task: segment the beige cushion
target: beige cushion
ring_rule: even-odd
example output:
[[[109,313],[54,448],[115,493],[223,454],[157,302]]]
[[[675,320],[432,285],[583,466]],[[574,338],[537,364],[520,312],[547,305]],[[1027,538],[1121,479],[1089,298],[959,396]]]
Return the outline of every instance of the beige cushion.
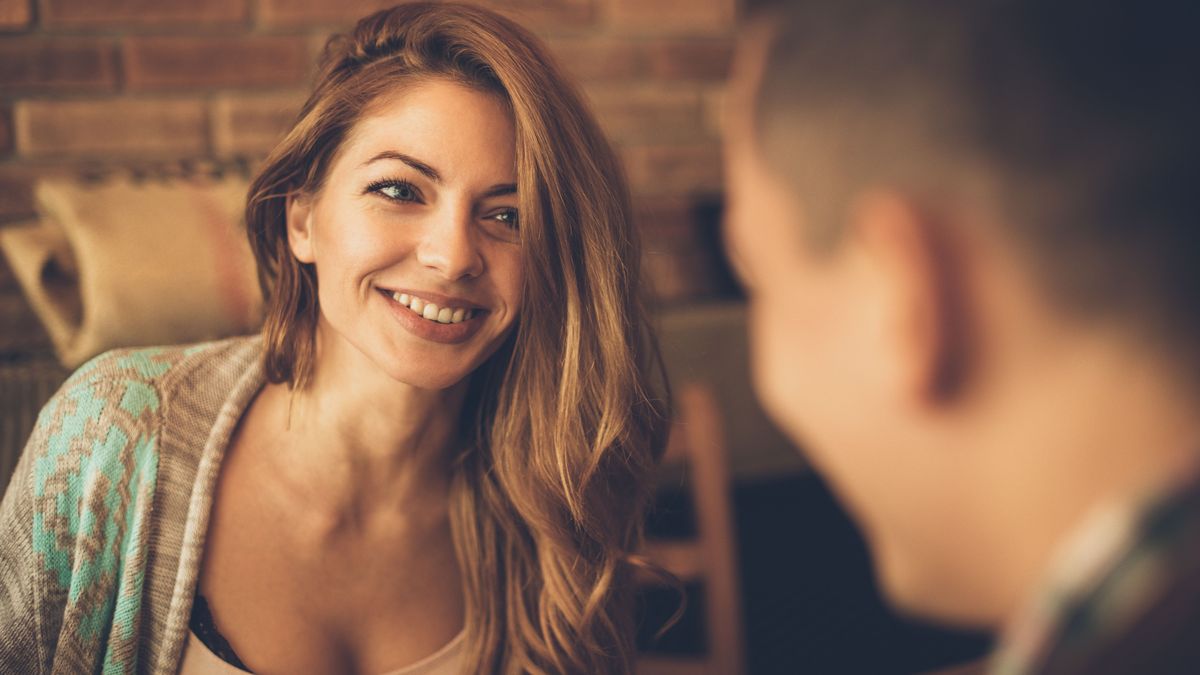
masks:
[[[34,188],[40,217],[36,225],[0,229],[0,245],[31,304],[48,331],[63,364],[72,367],[110,348],[196,341],[249,332],[257,327],[262,309],[253,260],[241,224],[246,188],[245,180],[234,178],[134,182],[125,178],[114,178],[95,184],[59,179],[42,181]]]

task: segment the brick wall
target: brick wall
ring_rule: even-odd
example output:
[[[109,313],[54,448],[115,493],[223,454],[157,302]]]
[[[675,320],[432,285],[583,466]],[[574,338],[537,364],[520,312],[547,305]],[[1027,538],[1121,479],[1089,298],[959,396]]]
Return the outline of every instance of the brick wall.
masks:
[[[187,159],[218,159],[261,156],[269,149],[301,104],[318,51],[328,33],[347,28],[358,16],[393,3],[374,0],[0,0],[0,227],[33,215],[29,186],[36,176]],[[607,130],[624,158],[637,200],[638,219],[649,249],[646,264],[660,297],[672,301],[710,295],[719,282],[711,273],[713,254],[710,227],[696,218],[697,196],[714,196],[721,188],[717,120],[737,0],[483,0],[537,30],[583,84]],[[0,258],[0,353],[33,349],[46,343]]]

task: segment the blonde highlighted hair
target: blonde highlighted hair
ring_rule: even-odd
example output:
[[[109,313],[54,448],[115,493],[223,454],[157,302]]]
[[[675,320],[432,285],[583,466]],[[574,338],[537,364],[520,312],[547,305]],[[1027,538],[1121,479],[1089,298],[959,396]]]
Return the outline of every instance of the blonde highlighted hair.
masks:
[[[525,285],[517,326],[502,348],[471,377],[464,425],[469,447],[458,459],[451,494],[452,530],[463,574],[467,621],[468,673],[621,673],[631,671],[634,654],[631,583],[653,471],[664,447],[667,424],[666,382],[639,291],[640,246],[620,165],[581,98],[534,36],[508,19],[482,8],[452,3],[410,3],[362,19],[351,33],[329,40],[315,86],[294,128],[271,154],[252,186],[245,216],[267,303],[264,330],[268,380],[303,388],[312,374],[318,306],[314,269],[295,260],[287,246],[285,212],[288,195],[319,190],[333,156],[365,108],[379,96],[418,79],[447,78],[499,96],[513,112]]]

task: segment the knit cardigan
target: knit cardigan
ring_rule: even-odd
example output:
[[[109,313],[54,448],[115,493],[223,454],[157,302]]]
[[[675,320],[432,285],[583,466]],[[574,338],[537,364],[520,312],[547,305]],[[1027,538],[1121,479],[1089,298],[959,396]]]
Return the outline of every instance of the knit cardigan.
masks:
[[[219,466],[238,421],[264,382],[260,337],[243,337],[191,346],[113,351],[97,357],[76,371],[43,409],[0,506],[0,673],[177,673],[182,656]]]

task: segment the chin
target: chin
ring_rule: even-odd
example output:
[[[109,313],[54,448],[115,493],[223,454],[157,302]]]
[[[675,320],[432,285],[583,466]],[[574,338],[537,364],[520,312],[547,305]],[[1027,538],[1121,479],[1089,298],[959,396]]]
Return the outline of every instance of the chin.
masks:
[[[873,551],[873,556],[877,577],[882,593],[892,607],[901,613],[927,617],[934,611],[936,589],[927,587],[919,581],[920,575],[914,570],[912,565],[902,564],[894,554],[890,555],[878,550],[877,545]]]
[[[393,363],[390,367],[381,368],[391,379],[418,389],[433,390],[443,390],[451,388],[465,379],[470,373],[456,370],[451,371],[443,369],[423,367],[412,363],[398,364]]]
[[[949,574],[938,573],[928,556],[902,555],[883,546],[871,545],[878,583],[885,598],[893,609],[902,614],[939,623],[968,628],[986,628],[994,623],[986,607],[986,600],[965,587],[962,579],[953,579]]]

